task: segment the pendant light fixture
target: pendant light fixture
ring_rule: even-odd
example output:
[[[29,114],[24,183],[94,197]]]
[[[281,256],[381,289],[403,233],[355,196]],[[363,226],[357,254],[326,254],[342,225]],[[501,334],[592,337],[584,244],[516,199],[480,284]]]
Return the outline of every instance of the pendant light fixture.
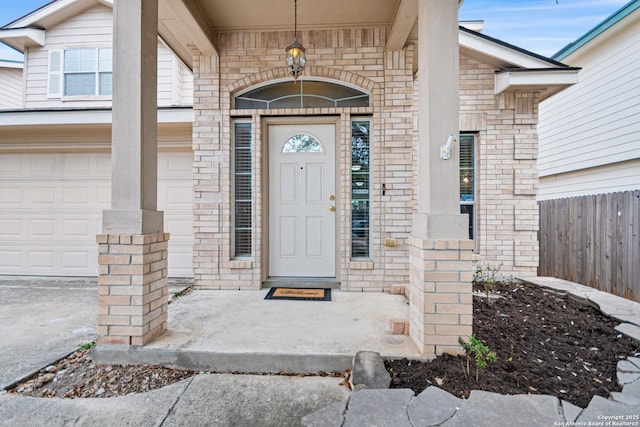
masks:
[[[293,77],[295,82],[302,73],[306,63],[306,50],[297,39],[297,0],[294,0],[294,40],[286,49],[286,62],[288,71]]]

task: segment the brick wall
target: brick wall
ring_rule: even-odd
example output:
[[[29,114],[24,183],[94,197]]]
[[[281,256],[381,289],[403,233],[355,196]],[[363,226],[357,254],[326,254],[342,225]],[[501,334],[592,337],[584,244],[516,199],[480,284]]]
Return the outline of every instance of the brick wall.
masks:
[[[98,344],[144,345],[167,329],[168,288],[167,283],[168,272],[167,264],[169,233],[163,233],[143,235],[97,235],[99,257],[98,296]]]
[[[504,262],[502,272],[506,274],[535,275],[538,262],[538,210],[536,199],[538,178],[536,161],[537,157],[537,146],[538,94],[525,92],[494,94],[494,84],[495,68],[461,54],[460,69],[460,131],[477,133],[477,197],[476,202],[477,216],[476,250],[478,260],[496,266]]]
[[[339,253],[337,271],[344,290],[387,290],[394,284],[408,282],[408,253],[407,240],[411,225],[412,205],[412,80],[413,47],[401,52],[385,52],[385,30],[381,28],[305,31],[298,33],[299,40],[307,49],[309,63],[304,75],[340,81],[371,93],[373,106],[366,108],[335,108],[283,110],[252,110],[232,111],[232,94],[250,87],[277,79],[290,78],[283,66],[285,48],[293,38],[292,32],[223,33],[219,35],[220,59],[198,55],[194,65],[194,107],[196,114],[194,129],[194,172],[195,203],[194,226],[195,230],[194,263],[195,284],[202,288],[225,289],[258,289],[268,274],[264,249],[266,243],[262,237],[265,185],[263,175],[262,118],[281,115],[340,116],[338,138],[336,143],[340,176],[338,181],[340,198]],[[254,226],[253,257],[249,260],[234,260],[231,251],[231,178],[230,161],[233,119],[239,115],[252,122],[254,134]],[[373,256],[371,260],[351,260],[350,255],[350,119],[354,117],[372,117],[372,226]],[[386,237],[395,238],[398,243],[395,247],[383,246]],[[388,190],[382,195],[383,183]]]
[[[298,37],[306,48],[309,63],[304,75],[340,81],[363,89],[372,94],[372,106],[367,108],[335,108],[283,110],[232,110],[232,94],[256,85],[290,77],[283,66],[285,46],[294,38],[290,31],[219,34],[219,57],[196,56],[194,64],[194,103],[195,117],[193,141],[194,161],[194,276],[197,287],[217,289],[259,289],[268,274],[263,234],[264,196],[268,190],[263,171],[262,120],[271,116],[302,115],[317,116],[330,115],[339,117],[337,149],[339,171],[339,248],[337,272],[344,290],[388,290],[392,285],[409,282],[409,236],[415,204],[415,195],[416,99],[413,72],[414,51],[412,45],[400,52],[385,52],[385,30],[380,28],[303,31]],[[495,265],[503,262],[507,273],[532,274],[537,263],[536,151],[537,95],[528,93],[493,95],[495,68],[461,55],[460,98],[460,130],[478,133],[478,198],[477,257]],[[355,116],[372,117],[372,260],[350,260],[350,119]],[[231,215],[231,173],[232,123],[237,116],[252,122],[254,135],[254,224],[253,257],[248,260],[234,260],[231,251],[232,232]],[[397,246],[384,246],[385,238],[395,238]]]
[[[466,337],[472,334],[473,299],[472,294],[472,275],[473,241],[439,240],[423,240],[412,236],[410,240],[411,250],[410,262],[411,274],[411,281],[409,289],[410,301],[410,322],[409,331],[411,338],[423,354],[440,354],[444,353],[459,354],[462,350],[458,342],[458,337]]]

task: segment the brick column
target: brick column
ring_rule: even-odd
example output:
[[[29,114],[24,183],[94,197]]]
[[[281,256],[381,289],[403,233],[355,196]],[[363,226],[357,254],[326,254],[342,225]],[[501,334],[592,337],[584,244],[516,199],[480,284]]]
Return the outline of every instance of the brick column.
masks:
[[[444,353],[459,354],[462,350],[458,343],[458,337],[466,338],[472,334],[472,325],[473,303],[472,297],[473,253],[473,240],[424,240],[411,236],[410,241],[410,264],[411,272],[410,295],[410,336],[423,354],[440,354]]]
[[[98,344],[145,345],[167,329],[168,300],[167,280],[168,274],[167,266],[169,233],[156,233],[140,235],[121,234],[97,235],[99,249],[98,306]]]

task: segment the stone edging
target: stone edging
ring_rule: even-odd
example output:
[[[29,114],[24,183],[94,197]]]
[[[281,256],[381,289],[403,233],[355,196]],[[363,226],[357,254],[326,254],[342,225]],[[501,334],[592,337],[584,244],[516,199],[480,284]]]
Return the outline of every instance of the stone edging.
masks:
[[[327,427],[334,426],[391,425],[399,427],[453,425],[491,426],[509,424],[518,419],[518,426],[561,425],[604,425],[608,422],[617,422],[621,425],[640,426],[640,357],[632,357],[619,361],[617,367],[617,377],[619,384],[623,386],[622,392],[611,392],[609,400],[599,396],[594,396],[588,406],[584,409],[550,395],[508,395],[472,390],[468,399],[460,399],[437,387],[429,387],[417,396],[410,389],[388,389],[390,377],[384,368],[384,362],[377,352],[359,352],[354,359],[353,375],[351,381],[354,391],[347,402],[337,403],[302,418],[302,426]],[[554,278],[534,277],[520,280],[572,297],[593,305],[606,315],[622,322],[615,329],[640,343],[640,304],[617,296],[581,285]]]

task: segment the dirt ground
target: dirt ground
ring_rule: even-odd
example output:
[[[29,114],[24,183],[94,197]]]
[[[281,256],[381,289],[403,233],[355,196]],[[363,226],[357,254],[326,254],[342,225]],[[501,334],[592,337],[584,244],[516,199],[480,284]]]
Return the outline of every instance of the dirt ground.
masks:
[[[472,359],[470,365],[470,375],[466,375],[466,357],[443,355],[429,362],[399,360],[387,362],[387,368],[392,376],[392,388],[411,388],[418,394],[429,385],[436,385],[459,397],[467,397],[472,389],[483,390],[506,394],[550,394],[585,408],[594,395],[607,396],[609,392],[621,390],[616,380],[616,365],[619,359],[639,354],[639,344],[613,330],[617,323],[586,303],[533,286],[517,284],[498,284],[490,305],[484,297],[474,297],[474,318],[473,331],[497,356],[497,360],[479,371],[479,381],[475,382],[475,365]],[[39,397],[112,397],[153,390],[197,374],[197,372],[153,366],[119,365],[95,365],[91,359],[91,348],[78,351],[41,371],[30,379],[12,389],[11,393]]]
[[[616,376],[616,362],[640,351],[637,343],[613,329],[619,323],[605,316],[592,306],[569,297],[559,295],[535,286],[519,284],[497,284],[495,294],[500,297],[490,299],[490,305],[485,297],[474,297],[474,316],[473,331],[497,356],[497,360],[479,371],[479,381],[475,381],[475,360],[470,361],[470,375],[466,375],[466,357],[443,355],[427,363],[405,360],[387,361],[387,369],[392,374],[392,388],[411,388],[417,394],[433,384],[457,396],[466,398],[471,390],[482,390],[504,394],[550,394],[585,408],[594,394],[606,397],[610,391],[620,391]]]
[[[72,398],[124,396],[129,394],[149,391],[166,386],[196,374],[198,372],[166,368],[157,366],[131,365],[95,365],[91,359],[91,347],[76,352],[52,365],[40,371],[32,378],[14,387],[8,392],[21,395],[36,397],[55,397]]]

